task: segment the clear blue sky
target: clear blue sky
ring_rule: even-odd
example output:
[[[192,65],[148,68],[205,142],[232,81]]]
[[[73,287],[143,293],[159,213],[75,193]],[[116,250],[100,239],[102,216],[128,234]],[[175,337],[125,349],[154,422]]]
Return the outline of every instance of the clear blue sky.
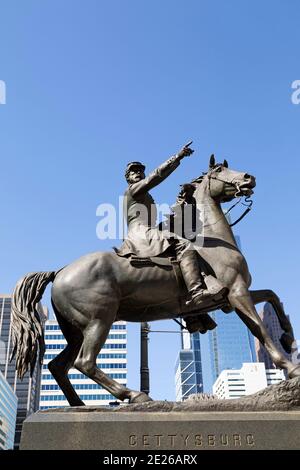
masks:
[[[55,270],[88,252],[110,249],[114,242],[98,240],[96,236],[96,208],[102,202],[116,203],[125,186],[123,173],[126,162],[137,159],[144,161],[150,171],[190,139],[194,140],[195,154],[153,193],[157,202],[173,202],[180,183],[188,181],[206,169],[209,154],[214,152],[219,159],[227,158],[231,167],[257,176],[254,211],[237,227],[253,278],[253,288],[272,288],[279,294],[294,324],[296,335],[300,339],[299,260],[299,137],[300,107],[291,103],[291,83],[299,78],[299,23],[300,5],[298,1],[259,0],[191,0],[187,1],[87,0],[1,1],[0,56],[0,77],[7,85],[7,105],[0,105],[1,198],[0,292],[10,293],[18,278],[30,271]],[[152,395],[156,398],[174,398],[174,365],[179,338],[171,334],[152,334],[150,352]],[[137,388],[139,381],[139,329],[130,325],[129,342],[129,384]],[[175,328],[171,322],[153,324],[153,329]],[[44,301],[49,305],[49,292]]]

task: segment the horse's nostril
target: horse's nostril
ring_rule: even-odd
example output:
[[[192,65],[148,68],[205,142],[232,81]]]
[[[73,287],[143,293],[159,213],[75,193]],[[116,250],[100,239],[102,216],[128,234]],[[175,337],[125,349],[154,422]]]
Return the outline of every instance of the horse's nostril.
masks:
[[[244,173],[244,179],[249,180],[251,179],[251,175],[250,175],[246,173],[245,175]]]

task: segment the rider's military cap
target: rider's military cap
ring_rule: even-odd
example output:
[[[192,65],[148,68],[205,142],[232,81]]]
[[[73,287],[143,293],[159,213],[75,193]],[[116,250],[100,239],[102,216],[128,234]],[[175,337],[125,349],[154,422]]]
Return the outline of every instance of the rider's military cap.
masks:
[[[127,164],[125,172],[125,176],[127,176],[133,167],[143,168],[142,169],[144,172],[145,168],[145,164],[144,166],[141,162],[135,161],[133,162],[131,162]]]

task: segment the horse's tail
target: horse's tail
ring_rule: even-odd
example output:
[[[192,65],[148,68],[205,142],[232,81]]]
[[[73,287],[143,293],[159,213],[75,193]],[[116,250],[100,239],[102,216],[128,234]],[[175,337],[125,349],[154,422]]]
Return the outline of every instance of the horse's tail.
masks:
[[[56,273],[54,272],[39,272],[37,273],[30,273],[19,280],[14,290],[12,297],[11,317],[13,349],[10,360],[16,357],[16,368],[18,376],[21,380],[27,371],[30,364],[30,372],[32,376],[36,362],[38,349],[39,349],[39,361],[41,365],[45,349],[44,334],[39,315],[35,305],[40,301],[48,283],[53,281]]]

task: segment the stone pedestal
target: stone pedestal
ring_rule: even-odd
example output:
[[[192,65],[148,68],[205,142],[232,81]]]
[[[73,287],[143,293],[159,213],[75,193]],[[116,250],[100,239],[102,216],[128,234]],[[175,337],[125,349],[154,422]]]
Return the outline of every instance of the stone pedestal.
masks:
[[[153,451],[170,450],[200,451],[205,450],[227,450],[300,449],[300,410],[293,411],[217,412],[213,411],[207,412],[200,411],[186,412],[135,412],[99,410],[91,410],[87,408],[57,410],[49,412],[38,412],[32,415],[24,422],[20,449],[25,450],[132,450],[149,450]]]

